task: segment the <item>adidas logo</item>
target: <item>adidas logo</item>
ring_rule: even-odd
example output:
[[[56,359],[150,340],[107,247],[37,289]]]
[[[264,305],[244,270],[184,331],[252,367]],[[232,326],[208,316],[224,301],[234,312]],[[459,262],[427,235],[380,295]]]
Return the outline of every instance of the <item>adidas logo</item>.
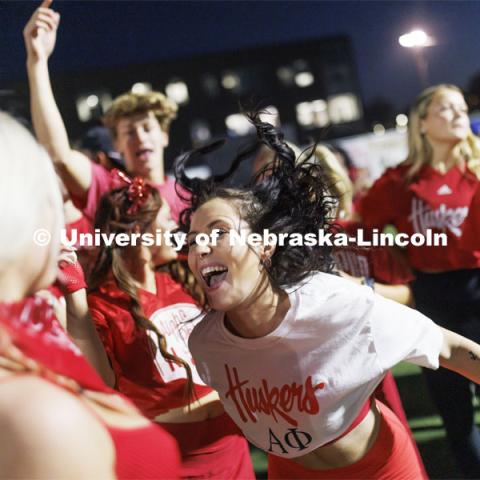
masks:
[[[451,189],[448,185],[444,184],[444,185],[440,187],[437,191],[437,194],[440,195],[449,195],[453,193]]]

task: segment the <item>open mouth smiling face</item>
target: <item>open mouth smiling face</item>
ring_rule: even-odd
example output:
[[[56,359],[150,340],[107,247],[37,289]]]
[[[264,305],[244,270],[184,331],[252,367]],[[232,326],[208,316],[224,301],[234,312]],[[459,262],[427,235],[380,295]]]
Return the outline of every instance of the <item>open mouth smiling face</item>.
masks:
[[[230,201],[224,199],[216,198],[206,202],[192,215],[191,226],[188,238],[189,251],[188,260],[190,268],[207,295],[210,306],[216,310],[227,311],[240,304],[251,295],[258,285],[261,273],[259,252],[251,246],[241,242],[230,242],[230,231],[234,230],[238,232],[245,229],[251,231],[246,221],[242,219],[236,206]],[[210,242],[199,241],[199,234],[205,234],[211,236]],[[215,230],[218,235],[211,235]]]

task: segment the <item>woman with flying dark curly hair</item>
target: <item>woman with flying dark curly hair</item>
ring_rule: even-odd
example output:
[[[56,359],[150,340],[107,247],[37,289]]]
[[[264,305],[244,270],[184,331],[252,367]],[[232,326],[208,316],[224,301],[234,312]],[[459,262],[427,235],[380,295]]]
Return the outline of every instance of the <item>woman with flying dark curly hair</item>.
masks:
[[[190,337],[189,345],[201,378],[218,392],[226,410],[250,441],[269,454],[269,478],[300,478],[413,479],[424,478],[413,451],[410,437],[396,417],[381,403],[370,397],[388,369],[403,360],[436,369],[440,365],[459,372],[476,382],[480,382],[480,361],[471,359],[469,352],[480,358],[480,346],[440,327],[416,311],[375,294],[371,289],[329,274],[332,262],[331,249],[307,242],[307,234],[318,236],[321,229],[327,234],[335,230],[330,223],[333,201],[319,165],[307,160],[299,163],[279,132],[253,115],[260,142],[276,152],[276,159],[268,168],[272,171],[256,184],[240,188],[224,188],[221,183],[246,155],[239,156],[227,174],[206,180],[191,180],[185,174],[185,166],[193,155],[203,154],[201,149],[176,161],[176,180],[191,193],[192,206],[181,214],[182,227],[188,232],[188,264],[206,293],[209,311],[195,327]],[[241,243],[240,236],[252,233],[263,234],[265,229],[274,234],[264,242]],[[294,233],[300,234],[306,241],[300,243]]]

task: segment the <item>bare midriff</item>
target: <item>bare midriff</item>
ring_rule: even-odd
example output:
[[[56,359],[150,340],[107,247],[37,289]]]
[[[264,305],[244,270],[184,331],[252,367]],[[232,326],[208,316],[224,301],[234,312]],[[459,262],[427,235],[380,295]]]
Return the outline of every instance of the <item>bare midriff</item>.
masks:
[[[352,430],[349,433],[335,441],[319,448],[301,457],[292,458],[291,460],[306,468],[321,470],[345,467],[361,460],[374,444],[379,431],[382,416],[373,402],[368,413],[362,421]]]

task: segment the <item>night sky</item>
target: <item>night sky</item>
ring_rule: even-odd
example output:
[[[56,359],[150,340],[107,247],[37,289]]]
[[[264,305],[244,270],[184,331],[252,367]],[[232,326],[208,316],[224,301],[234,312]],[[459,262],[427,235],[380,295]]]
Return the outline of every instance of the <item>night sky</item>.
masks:
[[[90,69],[100,66],[134,64],[162,59],[250,47],[339,34],[348,34],[352,37],[362,93],[366,103],[382,96],[402,110],[414,97],[421,87],[411,52],[399,46],[397,36],[420,25],[437,40],[437,45],[427,49],[430,83],[450,82],[466,88],[470,77],[480,71],[480,1],[385,2],[306,2],[296,1],[274,2],[213,2],[75,1],[55,1],[53,6],[62,16],[57,48],[51,61],[52,73]],[[22,29],[38,2],[0,1],[0,81],[25,79]]]

